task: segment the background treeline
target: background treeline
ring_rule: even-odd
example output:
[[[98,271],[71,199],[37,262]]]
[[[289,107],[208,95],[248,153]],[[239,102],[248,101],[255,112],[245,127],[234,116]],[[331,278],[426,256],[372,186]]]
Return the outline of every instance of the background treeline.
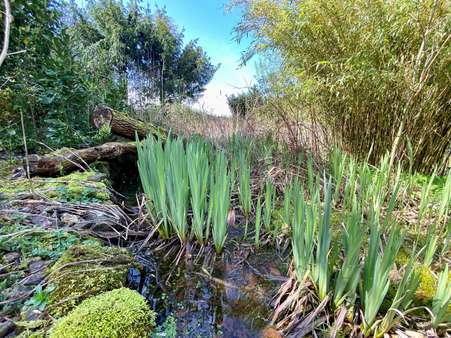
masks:
[[[405,159],[409,166],[422,171],[432,171],[435,166],[443,169],[448,166],[451,150],[451,93],[450,78],[451,26],[449,1],[443,0],[404,0],[376,1],[356,0],[349,1],[333,0],[280,1],[276,0],[235,0],[234,4],[243,8],[245,14],[237,30],[238,38],[251,34],[255,40],[245,59],[256,53],[268,56],[269,63],[263,67],[262,86],[265,99],[269,105],[261,111],[271,116],[282,116],[281,121],[309,121],[308,130],[314,125],[318,128],[327,130],[322,136],[363,160],[369,155],[370,162],[374,163],[393,148],[397,160]]]
[[[23,112],[27,135],[32,149],[38,146],[37,140],[50,146],[76,145],[95,142],[89,124],[89,114],[95,105],[106,104],[117,109],[130,110],[134,107],[142,107],[152,104],[186,100],[195,98],[203,92],[205,86],[212,78],[217,68],[195,40],[184,44],[183,33],[162,8],[152,12],[142,6],[139,1],[131,1],[126,4],[115,0],[101,0],[89,1],[82,9],[73,2],[69,3],[56,0],[31,1],[23,0],[11,0],[13,20],[10,39],[9,55],[0,70],[0,136],[2,149],[12,151],[21,147],[20,128],[20,113]],[[0,31],[3,37],[3,26]]]

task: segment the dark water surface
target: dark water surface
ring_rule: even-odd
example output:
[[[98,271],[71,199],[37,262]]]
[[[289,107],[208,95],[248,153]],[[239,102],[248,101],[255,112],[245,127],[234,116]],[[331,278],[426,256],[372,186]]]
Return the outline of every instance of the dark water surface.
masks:
[[[129,276],[129,281],[132,287],[139,290],[158,314],[157,324],[161,325],[170,314],[177,320],[178,337],[217,337],[240,338],[261,337],[262,330],[269,325],[270,317],[272,313],[270,303],[275,291],[283,279],[277,265],[279,263],[272,252],[249,253],[238,246],[234,250],[226,250],[223,257],[217,259],[211,274],[203,268],[201,264],[187,263],[181,260],[175,268],[170,260],[164,261],[162,257],[155,257],[149,252],[142,254],[140,261],[146,267],[143,273],[135,269],[131,270]],[[169,281],[167,276],[172,272]]]

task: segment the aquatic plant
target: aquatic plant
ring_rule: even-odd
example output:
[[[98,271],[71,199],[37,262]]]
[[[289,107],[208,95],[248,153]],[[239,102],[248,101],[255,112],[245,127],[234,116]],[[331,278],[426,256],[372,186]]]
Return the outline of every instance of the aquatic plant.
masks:
[[[244,237],[247,237],[249,217],[252,202],[251,198],[250,173],[251,173],[249,160],[247,155],[244,150],[239,153],[239,198],[241,207],[244,215],[245,221],[245,228]]]
[[[203,142],[199,141],[193,141],[188,144],[186,153],[187,157],[187,165],[191,198],[191,204],[193,215],[192,226],[192,230],[198,242],[203,245],[208,238],[204,234],[206,223],[206,214],[207,200],[209,181],[210,169],[207,151]]]
[[[218,152],[215,159],[213,172],[210,181],[210,216],[212,224],[212,235],[216,251],[219,253],[223,248],[227,234],[227,217],[230,207],[230,176],[228,172],[226,159],[223,152]]]
[[[382,247],[381,238],[382,233],[380,225],[374,221],[377,219],[373,216],[370,216],[370,234],[368,251],[365,258],[363,273],[363,277],[360,288],[360,297],[362,302],[364,318],[363,330],[364,334],[368,334],[374,329],[373,326],[378,312],[386,295],[390,285],[389,273],[392,268],[398,251],[402,243],[402,237],[399,226],[395,226],[391,229],[390,234],[382,252],[378,249]],[[374,214],[374,210],[371,209],[369,213]]]
[[[438,222],[442,221],[449,216],[449,214],[451,206],[451,167],[447,174],[446,180],[444,185],[443,188],[440,200],[440,205],[438,213]]]
[[[417,225],[421,227],[421,222],[423,219],[427,206],[428,202],[430,199],[431,188],[433,183],[436,176],[436,170],[434,170],[434,171],[428,182],[425,182],[422,187],[421,191],[420,202],[419,208]]]
[[[257,201],[256,209],[255,214],[256,212],[255,219],[255,240],[254,242],[256,247],[259,248],[260,246],[260,240],[261,222],[262,208],[261,201],[261,197],[259,194]]]
[[[337,201],[340,193],[340,189],[343,178],[345,173],[347,160],[347,156],[342,154],[337,148],[334,148],[331,153],[330,156],[331,175],[333,178],[335,187],[334,201]]]
[[[272,212],[274,207],[274,203],[275,193],[273,184],[268,178],[265,182],[264,198],[263,221],[264,226],[266,231],[269,232],[272,230],[271,224],[271,220]]]
[[[329,255],[331,237],[330,234],[330,220],[332,205],[332,184],[330,180],[325,183],[324,191],[325,189],[324,198],[324,207],[323,212],[319,220],[317,229],[318,233],[316,252],[312,266],[312,275],[315,282],[320,300],[325,299],[328,293],[330,273],[328,264],[330,263],[328,259]]]
[[[165,153],[163,149],[162,141],[160,138],[156,140],[153,136],[150,136],[143,141],[137,142],[138,162],[138,168],[141,181],[144,192],[147,198],[147,206],[154,222],[159,224],[158,231],[162,238],[167,239],[170,237],[171,233],[168,220],[168,210],[166,190],[166,164]]]
[[[292,206],[293,185],[294,184],[289,184],[286,188],[285,186],[283,204],[283,215],[282,213],[283,221],[286,226],[290,226],[292,223],[292,211],[293,213]],[[297,181],[295,184],[298,184]]]
[[[296,275],[299,281],[304,281],[309,274],[310,265],[312,257],[314,244],[314,215],[312,214],[312,210],[309,206],[305,204],[303,190],[299,186],[299,184],[295,184],[293,188],[294,204],[293,231],[292,243],[294,263]]]
[[[442,323],[448,323],[451,321],[451,317],[449,309],[451,297],[451,285],[449,282],[448,265],[446,265],[444,270],[440,274],[436,291],[432,302],[432,306],[431,310],[433,315],[432,320],[432,325],[435,329]]]
[[[174,230],[182,243],[186,242],[188,238],[187,211],[189,202],[189,182],[187,166],[187,160],[182,139],[167,139],[165,146],[166,168],[166,180],[167,198],[170,212],[169,217]]]
[[[392,301],[390,308],[383,318],[381,323],[377,330],[378,334],[381,336],[392,328],[395,324],[400,314],[402,315],[404,311],[408,309],[413,300],[420,281],[419,276],[414,267],[415,261],[415,248],[405,269],[403,277],[397,286],[396,293]]]
[[[429,267],[431,264],[433,260],[435,253],[437,249],[437,245],[439,237],[437,234],[437,228],[435,224],[429,229],[427,236],[426,244],[424,248],[424,258],[423,262],[424,266]]]
[[[349,306],[353,305],[357,296],[357,287],[360,280],[360,253],[363,240],[364,239],[362,225],[362,210],[354,197],[353,207],[352,211],[346,219],[342,237],[343,249],[343,261],[338,272],[335,282],[334,297],[334,306],[337,308],[347,301]]]
[[[307,161],[307,183],[308,191],[311,199],[313,196],[317,191],[318,190],[317,177],[314,170],[313,163],[313,158],[310,156],[308,156]]]

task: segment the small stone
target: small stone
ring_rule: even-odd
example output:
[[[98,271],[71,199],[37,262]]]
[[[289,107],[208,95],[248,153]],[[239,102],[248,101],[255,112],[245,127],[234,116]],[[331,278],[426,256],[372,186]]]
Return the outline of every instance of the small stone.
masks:
[[[62,223],[68,226],[71,226],[79,223],[80,221],[79,217],[75,215],[67,213],[63,213],[65,214],[62,214],[61,219],[60,219]]]
[[[3,256],[3,260],[8,264],[12,264],[16,265],[20,263],[20,260],[21,254],[17,252],[11,252],[9,253],[8,253]]]
[[[0,324],[0,337],[4,337],[11,333],[15,328],[15,324],[11,321],[7,321],[1,321]]]
[[[262,331],[261,337],[264,338],[282,338],[282,336],[280,332],[273,327],[269,326]]]
[[[99,182],[104,180],[108,177],[103,173],[97,173],[93,175],[88,178],[88,181],[97,182]]]
[[[45,277],[43,273],[41,272],[37,272],[32,274],[31,274],[24,279],[23,282],[24,285],[38,285]]]
[[[28,264],[28,268],[31,274],[39,271],[42,271],[46,265],[46,262],[44,261],[39,257],[34,257],[30,259]]]
[[[44,313],[36,309],[33,309],[29,308],[21,312],[21,319],[25,321],[35,321],[43,319],[44,315]]]
[[[17,284],[3,291],[3,296],[7,299],[20,299],[28,297],[32,292],[33,288],[28,287],[23,285],[17,285]]]
[[[17,179],[26,177],[26,173],[24,169],[25,168],[19,167],[13,170],[11,177],[11,179]]]
[[[47,217],[40,215],[33,215],[31,218],[31,222],[36,225],[39,225],[44,227],[51,226],[53,222]]]

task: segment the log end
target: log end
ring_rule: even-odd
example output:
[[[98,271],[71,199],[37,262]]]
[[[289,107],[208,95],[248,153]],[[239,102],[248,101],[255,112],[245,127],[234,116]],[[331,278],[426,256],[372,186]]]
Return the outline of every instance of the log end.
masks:
[[[113,117],[113,111],[111,108],[104,106],[97,106],[92,114],[91,119],[93,125],[98,129],[100,129],[103,125],[107,125],[111,126],[112,121]]]

